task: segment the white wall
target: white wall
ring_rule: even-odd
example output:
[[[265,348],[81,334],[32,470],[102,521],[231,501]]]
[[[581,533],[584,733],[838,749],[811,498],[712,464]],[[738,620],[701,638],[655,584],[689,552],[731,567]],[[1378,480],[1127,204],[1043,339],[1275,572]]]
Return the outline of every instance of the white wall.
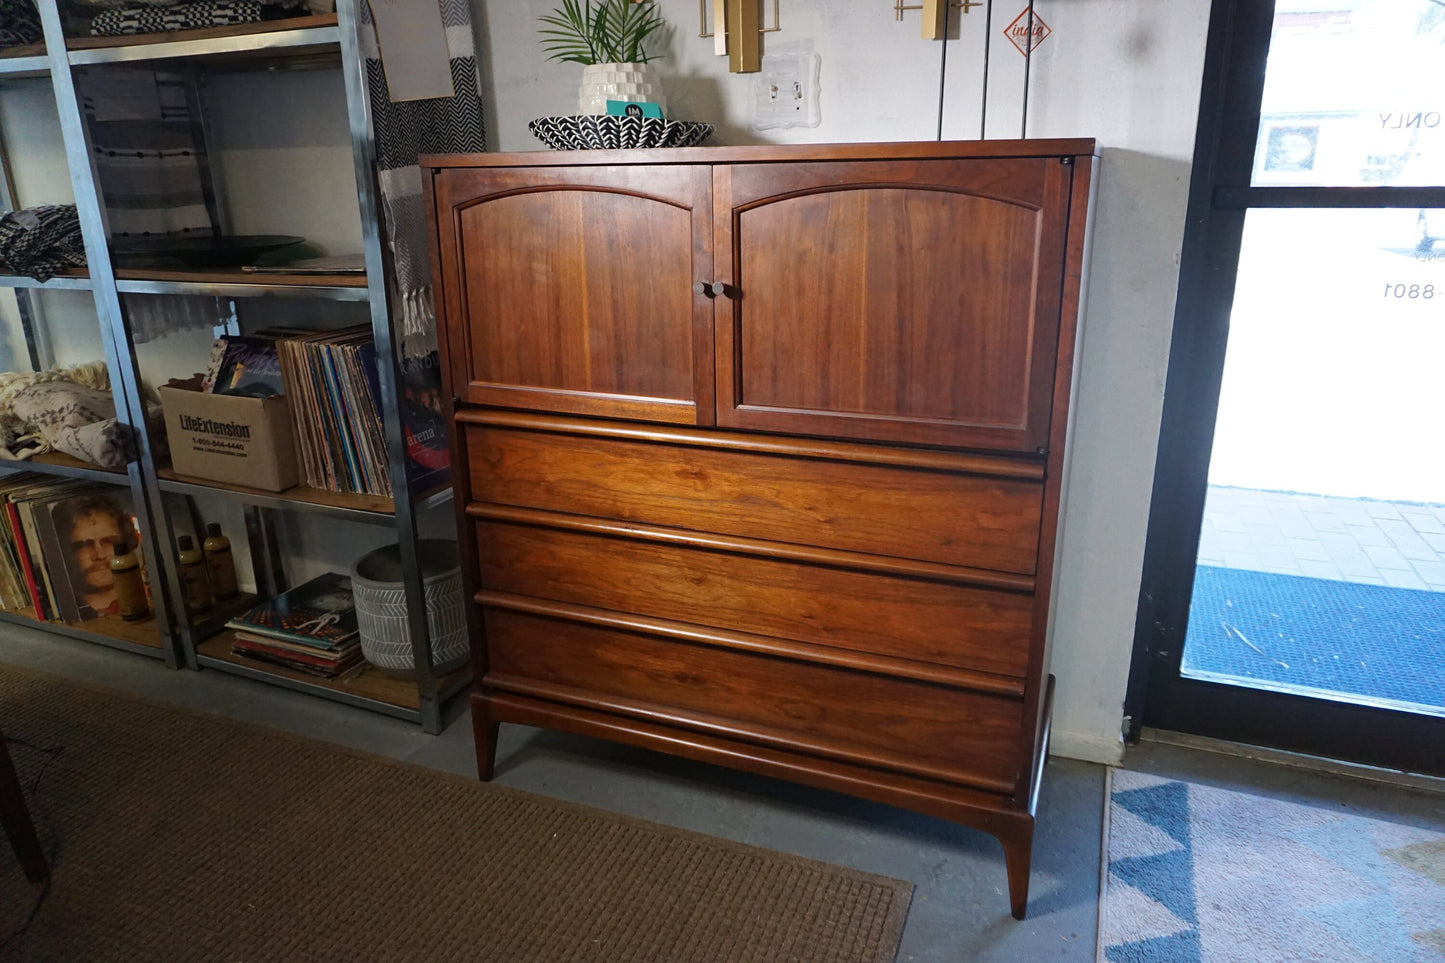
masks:
[[[67,167],[55,102],[48,79],[8,80],[0,86],[0,141],[8,156],[16,203],[18,207],[73,203],[74,195]],[[84,292],[34,292],[30,294],[36,326],[52,348],[55,364],[70,364],[103,359],[103,351],[99,327],[91,296]],[[30,370],[30,361],[13,288],[0,291],[0,370]]]
[[[1209,0],[1037,0],[1036,11],[1053,31],[1036,50],[1030,74],[1029,137],[1097,137],[1102,158],[1076,407],[1072,477],[1065,511],[1052,669],[1058,678],[1054,723],[1055,752],[1103,762],[1119,759],[1121,710],[1133,634],[1181,244]],[[676,28],[659,63],[672,117],[717,123],[716,144],[933,139],[940,125],[948,138],[978,138],[985,16],[981,7],[958,19],[944,64],[943,43],[920,40],[916,11],[898,23],[887,0],[841,4],[815,0],[783,0],[781,33],[764,38],[768,42],[810,42],[821,55],[821,125],[814,129],[751,130],[750,78],[730,74],[707,40],[697,39],[697,0],[659,0],[660,9]],[[556,5],[550,0],[474,0],[484,85],[491,88],[492,146],[505,151],[540,148],[525,126],[532,117],[571,113],[580,67],[547,63],[535,41],[536,17]],[[997,5],[990,45],[988,136],[1018,137],[1024,60],[1000,33],[1026,3]]]
[[[239,234],[287,234],[305,237],[319,254],[335,255],[361,252],[361,228],[343,82],[339,67],[270,72],[256,71],[213,75],[206,80],[205,100],[211,117],[212,149],[223,199],[223,216],[228,232]]]
[[[1061,754],[1106,762],[1120,755],[1119,728],[1133,636],[1173,314],[1209,6],[1207,0],[1074,0],[1036,5],[1055,32],[1039,46],[1033,63],[1029,136],[1094,136],[1101,147],[1100,180],[1084,316],[1070,486],[1065,507],[1052,669],[1057,678],[1054,749]]]

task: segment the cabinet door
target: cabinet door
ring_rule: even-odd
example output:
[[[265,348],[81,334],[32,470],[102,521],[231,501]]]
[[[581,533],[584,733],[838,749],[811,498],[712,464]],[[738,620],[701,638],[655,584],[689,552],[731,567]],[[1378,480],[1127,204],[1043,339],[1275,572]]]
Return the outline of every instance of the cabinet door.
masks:
[[[434,184],[441,279],[447,290],[446,307],[453,390],[465,403],[686,424],[713,422],[711,313],[708,300],[693,290],[694,282],[711,276],[710,175],[706,166],[626,167],[483,168],[442,170]]]
[[[916,444],[1033,451],[1046,445],[1057,343],[1071,167],[1054,158],[723,165],[714,171],[715,250],[726,295],[716,298],[718,423],[741,428]]]

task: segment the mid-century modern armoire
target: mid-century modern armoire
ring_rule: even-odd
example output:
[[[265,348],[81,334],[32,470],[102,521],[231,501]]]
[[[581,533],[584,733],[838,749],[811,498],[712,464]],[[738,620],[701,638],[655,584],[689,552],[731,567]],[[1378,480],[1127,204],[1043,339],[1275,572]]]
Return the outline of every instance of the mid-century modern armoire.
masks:
[[[1034,815],[1049,726],[1048,628],[1094,146],[1088,139],[488,154],[423,158],[453,439],[454,474],[476,661],[472,706],[481,778],[491,778],[498,723],[514,722],[584,733],[850,793],[975,826],[1002,840],[1014,916],[1025,912]]]

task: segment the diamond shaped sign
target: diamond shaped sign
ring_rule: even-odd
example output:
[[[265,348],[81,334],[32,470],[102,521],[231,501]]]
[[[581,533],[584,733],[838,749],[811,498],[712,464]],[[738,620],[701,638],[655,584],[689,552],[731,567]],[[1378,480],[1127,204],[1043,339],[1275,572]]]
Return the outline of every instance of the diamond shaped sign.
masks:
[[[1032,34],[1030,34],[1029,12],[1026,7],[1004,30],[1004,34],[1020,53],[1026,55],[1035,49],[1052,31],[1035,10],[1032,20]]]

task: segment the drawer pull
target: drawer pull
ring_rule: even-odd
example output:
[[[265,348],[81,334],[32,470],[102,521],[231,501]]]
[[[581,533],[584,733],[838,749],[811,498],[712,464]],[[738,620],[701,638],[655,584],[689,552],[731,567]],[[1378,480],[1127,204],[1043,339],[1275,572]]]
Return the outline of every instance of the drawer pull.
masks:
[[[713,282],[697,281],[693,287],[695,292],[710,298],[721,296],[733,298],[737,295],[737,289],[723,282]]]

